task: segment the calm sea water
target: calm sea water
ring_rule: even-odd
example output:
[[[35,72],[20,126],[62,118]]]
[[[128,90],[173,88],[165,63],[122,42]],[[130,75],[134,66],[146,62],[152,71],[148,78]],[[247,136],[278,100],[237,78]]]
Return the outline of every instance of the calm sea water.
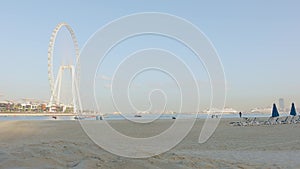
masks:
[[[76,120],[74,117],[76,116],[55,116],[57,117],[51,116],[1,116],[0,114],[0,121],[25,120]],[[144,114],[146,115],[142,115],[142,117],[134,117],[134,115],[130,115],[126,116],[129,118],[138,119],[172,119],[172,117],[178,117],[178,115],[165,114],[160,116],[153,114]],[[210,118],[212,117],[204,114],[199,114],[198,113],[197,118],[195,114],[181,114],[180,117],[182,118],[189,119],[193,118],[204,119],[208,117]],[[126,118],[121,115],[106,115],[102,118],[105,120],[123,120]],[[250,117],[248,118],[255,117],[268,117],[271,115],[265,114],[244,114],[243,117]],[[240,116],[237,114],[226,114],[222,115],[222,118],[237,118]],[[85,120],[96,120],[96,116],[82,116],[84,121]]]

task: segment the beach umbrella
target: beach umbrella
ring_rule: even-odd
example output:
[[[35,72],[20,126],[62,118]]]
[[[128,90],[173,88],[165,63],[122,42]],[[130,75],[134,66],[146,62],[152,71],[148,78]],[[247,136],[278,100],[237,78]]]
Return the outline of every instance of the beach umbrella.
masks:
[[[277,104],[273,104],[272,115],[272,117],[278,117],[279,115],[276,105]]]
[[[296,112],[295,106],[293,102],[292,105],[290,113],[291,116],[296,116],[297,113]]]

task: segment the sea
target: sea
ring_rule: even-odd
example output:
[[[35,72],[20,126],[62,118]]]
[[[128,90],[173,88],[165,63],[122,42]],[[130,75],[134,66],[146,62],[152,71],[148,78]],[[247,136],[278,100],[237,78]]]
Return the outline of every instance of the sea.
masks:
[[[79,120],[77,119],[84,120],[99,120],[99,116],[93,115],[89,115],[83,116],[85,115],[79,116],[39,116],[29,115],[31,116],[25,115],[15,115],[17,116],[11,115],[8,116],[4,115],[0,115],[0,121],[11,121],[38,120]],[[177,115],[171,114],[164,114],[160,115],[154,114],[144,114],[139,117],[135,117],[134,115],[126,115],[126,117],[120,114],[109,114],[102,116],[102,120],[116,120],[137,119],[143,119],[147,120],[158,119],[172,119],[177,118],[179,117],[178,113]],[[204,114],[180,114],[180,119],[190,119],[195,118],[199,119],[214,118],[239,118],[239,114],[223,114],[222,116],[218,116],[218,117],[210,115]],[[252,114],[243,114],[243,117],[251,118],[258,117],[256,118],[263,117],[270,117],[270,115],[268,114],[254,114],[250,113]]]

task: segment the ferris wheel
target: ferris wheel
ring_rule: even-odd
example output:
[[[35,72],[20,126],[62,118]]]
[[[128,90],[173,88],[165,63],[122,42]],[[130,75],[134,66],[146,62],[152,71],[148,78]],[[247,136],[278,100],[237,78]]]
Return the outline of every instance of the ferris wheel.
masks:
[[[71,64],[65,65],[60,65],[58,71],[57,75],[55,78],[53,67],[53,59],[54,47],[56,39],[58,33],[63,27],[67,28],[67,29],[71,36],[73,43],[75,51],[75,61],[76,69],[80,68],[79,67],[79,49],[77,40],[75,34],[73,30],[67,23],[63,22],[57,25],[53,31],[50,40],[48,50],[48,80],[49,80],[51,96],[50,101],[50,106],[53,104],[59,104],[60,102],[60,94],[62,78],[63,75],[62,75],[65,70],[70,70],[72,78],[72,91],[73,101],[74,111],[76,111],[76,101],[77,97],[76,96],[78,91],[77,85],[77,81],[79,76],[78,74],[78,70],[75,71],[75,66]]]

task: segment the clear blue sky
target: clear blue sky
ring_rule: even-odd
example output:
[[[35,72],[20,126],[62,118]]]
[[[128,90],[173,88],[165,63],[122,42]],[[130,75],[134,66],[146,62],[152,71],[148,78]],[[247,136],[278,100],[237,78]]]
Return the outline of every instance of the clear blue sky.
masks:
[[[148,1],[129,0],[125,1],[25,1],[12,0],[0,3],[0,18],[1,22],[0,33],[0,45],[1,71],[0,94],[4,95],[1,99],[16,99],[28,97],[46,100],[49,96],[49,87],[47,75],[47,50],[50,36],[53,29],[57,23],[64,21],[70,24],[75,31],[80,48],[96,30],[111,21],[125,15],[140,12],[160,12],[169,13],[187,19],[201,29],[213,43],[218,52],[224,67],[229,87],[228,91],[227,106],[239,109],[247,109],[253,107],[268,106],[280,97],[285,98],[286,102],[294,101],[300,105],[300,81],[298,72],[300,72],[300,9],[300,1],[262,1],[258,0],[248,1],[229,0],[225,1]]]

